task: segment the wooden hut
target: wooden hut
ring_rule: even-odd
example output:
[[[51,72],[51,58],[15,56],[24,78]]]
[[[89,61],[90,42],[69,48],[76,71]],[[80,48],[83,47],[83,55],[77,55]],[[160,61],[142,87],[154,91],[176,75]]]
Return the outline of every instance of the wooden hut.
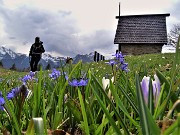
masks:
[[[120,16],[120,10],[119,12],[119,16],[116,16],[116,19],[118,19],[118,23],[114,40],[114,44],[118,44],[118,51],[120,51],[124,54],[131,55],[137,55],[153,53],[160,53],[164,44],[167,44],[167,36],[166,21],[166,17],[171,15],[169,14],[152,14],[138,15],[134,15]]]

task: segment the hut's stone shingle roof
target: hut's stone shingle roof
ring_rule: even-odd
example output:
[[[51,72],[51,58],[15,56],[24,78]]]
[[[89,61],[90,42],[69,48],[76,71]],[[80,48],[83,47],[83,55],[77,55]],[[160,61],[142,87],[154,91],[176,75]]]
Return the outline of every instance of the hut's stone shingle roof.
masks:
[[[118,22],[117,28],[114,41],[114,44],[129,43],[160,43],[162,44],[167,43],[167,38],[166,21],[166,17],[170,15],[171,14],[153,14],[149,15],[135,15],[125,16],[121,16],[115,17],[119,19]]]

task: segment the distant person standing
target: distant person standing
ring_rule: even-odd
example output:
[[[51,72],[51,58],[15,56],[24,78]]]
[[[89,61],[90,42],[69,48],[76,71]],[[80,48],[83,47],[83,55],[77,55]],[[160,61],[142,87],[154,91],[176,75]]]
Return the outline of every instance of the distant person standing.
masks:
[[[44,43],[41,41],[40,42],[40,37],[36,37],[35,39],[35,43],[33,44],[32,45],[30,49],[29,56],[30,57],[31,57],[30,63],[31,71],[33,72],[37,71],[37,67],[40,60],[42,56],[42,52],[43,54],[45,52],[45,50],[42,44]]]

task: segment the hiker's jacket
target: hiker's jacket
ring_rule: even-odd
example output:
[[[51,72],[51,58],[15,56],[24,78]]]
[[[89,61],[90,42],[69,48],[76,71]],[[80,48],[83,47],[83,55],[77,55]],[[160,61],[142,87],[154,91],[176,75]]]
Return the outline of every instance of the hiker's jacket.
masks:
[[[40,43],[36,43],[32,44],[31,48],[30,49],[29,55],[32,56],[40,56],[41,58],[41,54],[45,52],[45,50],[42,44],[42,42],[38,42]]]

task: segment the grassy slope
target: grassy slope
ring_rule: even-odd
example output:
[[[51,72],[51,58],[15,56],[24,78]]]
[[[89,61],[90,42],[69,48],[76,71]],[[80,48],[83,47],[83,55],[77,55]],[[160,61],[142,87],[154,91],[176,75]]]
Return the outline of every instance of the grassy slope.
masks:
[[[173,62],[174,56],[174,54],[144,54],[146,55],[134,56],[125,56],[125,60],[129,65],[129,69],[132,71],[138,71],[140,72],[145,69],[143,68],[146,67],[148,75],[149,74],[153,74],[154,69],[157,68],[161,71],[167,76],[169,75],[169,73],[168,71],[171,67]],[[112,75],[112,73],[111,66],[110,66],[103,61],[104,62],[99,62],[97,63],[93,62],[88,64],[84,64],[83,63],[82,68],[85,73],[88,69],[89,68],[91,68],[94,73],[100,78],[101,78],[107,74]],[[6,69],[0,68],[0,78],[7,78],[11,77],[16,78],[24,76],[28,72],[22,72],[14,71]],[[65,66],[65,70],[67,69]]]
[[[8,78],[16,78],[21,77],[26,74],[28,73],[24,72],[20,72],[7,69],[5,69],[1,67],[0,68],[0,79],[5,78],[3,79]]]
[[[127,57],[127,61],[129,64],[129,68],[132,70],[138,70],[136,71],[142,70],[144,66],[146,67],[147,71],[149,74],[153,74],[154,69],[156,68],[158,69],[166,75],[169,75],[169,70],[172,66],[175,54],[171,54],[173,53],[169,54],[148,54],[140,56],[130,57],[132,56]]]
[[[147,72],[147,75],[153,75],[154,73],[155,68],[159,69],[165,76],[169,76],[169,70],[172,66],[172,65],[174,58],[175,54],[145,54],[147,55],[133,56],[125,56],[125,62],[127,62],[129,66],[130,71],[137,71],[141,73],[141,71],[143,72],[146,68]],[[91,65],[92,68],[94,68],[94,72],[95,72],[97,76],[98,74],[101,79],[103,75],[104,77],[106,73],[107,74],[113,73],[112,72],[111,67],[103,62],[95,63],[93,62]],[[134,72],[129,72],[129,74],[132,74]]]

